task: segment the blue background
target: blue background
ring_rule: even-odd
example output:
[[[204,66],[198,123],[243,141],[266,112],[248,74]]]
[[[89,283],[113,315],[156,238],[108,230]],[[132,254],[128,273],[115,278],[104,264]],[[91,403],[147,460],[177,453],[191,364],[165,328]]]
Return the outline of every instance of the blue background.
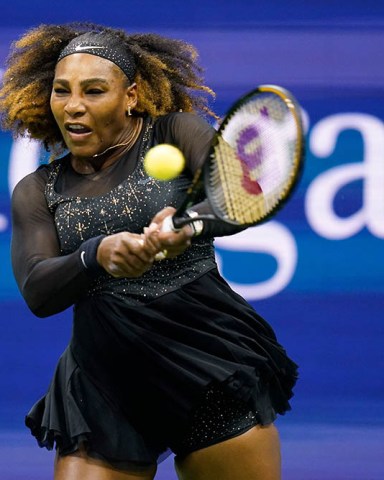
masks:
[[[40,23],[58,23],[77,20],[87,20],[124,28],[132,32],[151,31],[186,40],[198,48],[207,83],[218,93],[213,107],[220,115],[240,95],[262,83],[280,84],[292,91],[303,106],[307,129],[307,155],[302,180],[289,204],[269,224],[281,228],[293,242],[297,258],[288,281],[276,293],[250,295],[249,300],[272,325],[289,353],[300,365],[300,379],[292,403],[293,411],[278,421],[283,439],[285,479],[351,479],[372,480],[384,478],[382,455],[384,437],[383,324],[384,219],[383,184],[368,181],[367,177],[343,182],[331,201],[326,189],[336,168],[363,167],[379,180],[384,180],[384,102],[384,2],[378,1],[199,1],[190,2],[166,1],[69,0],[65,2],[13,0],[1,6],[0,27],[0,65],[2,69],[11,42],[27,29]],[[52,456],[36,448],[23,427],[23,417],[33,402],[44,393],[56,362],[70,335],[71,311],[46,319],[36,319],[26,308],[15,286],[9,261],[10,155],[13,140],[9,134],[0,133],[0,325],[0,466],[6,478],[48,478]],[[269,233],[262,226],[248,232],[246,247],[237,248],[238,238],[217,242],[222,271],[227,279],[240,288],[259,285],[275,275],[279,267],[275,255],[258,247],[258,240]],[[359,211],[379,226],[375,231],[367,219],[348,234],[340,234],[322,209],[327,201],[340,227]],[[325,154],[318,153],[327,138],[320,135],[320,125],[332,125],[340,117],[346,126],[336,135],[335,145]],[[324,178],[324,195],[309,203],[314,186]],[[367,191],[376,202],[376,209],[371,215],[367,206]],[[170,480],[172,476],[165,464],[159,474]],[[347,117],[351,115],[355,123],[348,127]]]

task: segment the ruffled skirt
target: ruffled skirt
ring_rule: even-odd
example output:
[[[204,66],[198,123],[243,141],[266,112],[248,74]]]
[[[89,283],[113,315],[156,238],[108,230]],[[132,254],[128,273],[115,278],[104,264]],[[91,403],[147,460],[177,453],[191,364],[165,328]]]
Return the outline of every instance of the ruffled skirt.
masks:
[[[73,334],[70,344],[60,359],[53,379],[46,395],[33,406],[25,421],[40,445],[50,449],[56,444],[62,454],[74,452],[82,442],[91,454],[121,468],[153,464],[170,446],[174,451],[189,430],[193,411],[200,403],[209,386],[218,385],[234,398],[241,400],[257,415],[257,423],[266,424],[272,423],[277,414],[283,414],[290,409],[289,401],[297,376],[297,365],[289,358],[270,327],[243,298],[234,293],[215,269],[198,279],[173,292],[141,306],[128,305],[111,295],[88,297],[75,306]]]

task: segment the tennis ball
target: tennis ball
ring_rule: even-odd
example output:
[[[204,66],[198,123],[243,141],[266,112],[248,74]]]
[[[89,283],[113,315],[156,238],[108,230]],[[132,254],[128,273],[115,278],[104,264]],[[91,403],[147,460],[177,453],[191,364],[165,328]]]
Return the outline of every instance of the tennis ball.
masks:
[[[168,144],[159,144],[149,150],[145,156],[144,161],[144,168],[147,174],[155,179],[164,181],[171,180],[178,176],[184,168],[185,164],[185,159],[181,151],[175,146]]]

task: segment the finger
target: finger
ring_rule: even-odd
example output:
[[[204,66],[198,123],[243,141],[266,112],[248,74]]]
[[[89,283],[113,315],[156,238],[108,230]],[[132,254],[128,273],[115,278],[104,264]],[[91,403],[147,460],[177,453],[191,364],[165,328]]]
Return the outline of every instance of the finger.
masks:
[[[106,270],[114,277],[136,277],[141,275],[150,269],[154,260],[153,256],[150,261],[145,262],[134,254],[129,254],[116,260],[108,262]]]
[[[144,233],[143,237],[147,248],[156,253],[161,249],[161,244],[158,237],[159,227],[157,224],[153,223],[148,227],[144,227]]]
[[[187,225],[180,230],[176,232],[159,232],[158,238],[162,246],[166,248],[171,247],[169,248],[180,246],[186,244],[186,247],[190,245],[191,238],[193,237],[193,231],[191,227]]]
[[[141,236],[137,239],[131,239],[129,238],[125,240],[125,254],[124,256],[132,262],[140,262],[144,264],[153,262],[153,257],[157,250],[154,250]]]
[[[177,210],[173,207],[168,206],[156,214],[153,218],[151,223],[159,224],[160,225],[164,219],[164,218],[168,216],[172,216],[176,211]]]
[[[98,250],[98,261],[108,273],[115,277],[130,276],[137,276],[148,270],[152,266],[154,259],[154,253],[149,253],[143,249],[143,242],[140,235],[121,232],[121,233],[106,237],[100,244]]]

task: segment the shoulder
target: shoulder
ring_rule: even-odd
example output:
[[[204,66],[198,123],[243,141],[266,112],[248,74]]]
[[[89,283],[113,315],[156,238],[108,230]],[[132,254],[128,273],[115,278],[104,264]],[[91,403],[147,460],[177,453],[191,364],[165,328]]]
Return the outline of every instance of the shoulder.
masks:
[[[199,128],[205,130],[213,130],[213,126],[208,123],[204,118],[195,113],[187,112],[174,112],[157,118],[155,122],[155,128],[186,129],[191,128]]]
[[[214,127],[206,120],[202,117],[195,113],[185,112],[174,112],[157,118],[154,125],[155,131],[155,135],[160,137],[164,141],[170,141],[179,139],[185,137],[193,138],[193,136],[201,137],[202,135],[210,137],[214,135],[215,131]]]
[[[45,188],[47,182],[49,178],[53,171],[57,170],[63,163],[66,157],[56,160],[48,164],[44,164],[39,166],[34,172],[28,174],[21,179],[16,185],[11,196],[14,197],[21,194],[25,195],[29,193],[40,191],[43,192]]]
[[[46,177],[45,173],[43,169],[39,168],[39,169],[23,177],[16,185],[13,191],[13,196],[18,195],[22,191],[30,190],[32,189],[34,190],[43,188],[46,182]]]

